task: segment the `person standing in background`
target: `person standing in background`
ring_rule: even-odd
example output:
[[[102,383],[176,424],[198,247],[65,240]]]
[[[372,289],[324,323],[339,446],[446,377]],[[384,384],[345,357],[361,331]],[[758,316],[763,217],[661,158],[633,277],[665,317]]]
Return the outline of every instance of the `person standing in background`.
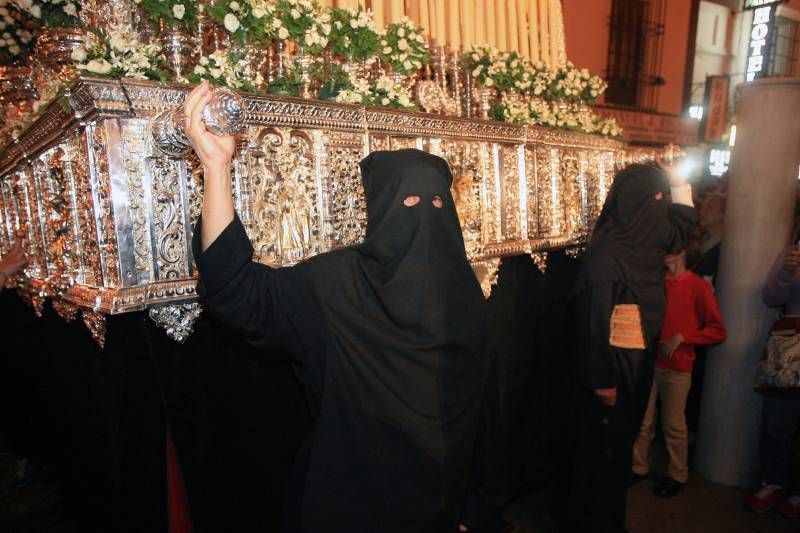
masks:
[[[661,401],[661,422],[669,457],[667,474],[653,491],[656,496],[667,498],[675,495],[683,489],[688,479],[688,434],[684,411],[692,380],[692,368],[696,357],[694,346],[721,343],[727,335],[716,300],[709,284],[696,274],[686,269],[687,261],[691,261],[699,252],[685,249],[678,253],[667,255],[665,259],[667,274],[665,282],[666,292],[666,306],[653,383],[647,408],[633,452],[633,471],[636,478],[645,479],[650,467],[649,452],[655,429],[656,399]]]

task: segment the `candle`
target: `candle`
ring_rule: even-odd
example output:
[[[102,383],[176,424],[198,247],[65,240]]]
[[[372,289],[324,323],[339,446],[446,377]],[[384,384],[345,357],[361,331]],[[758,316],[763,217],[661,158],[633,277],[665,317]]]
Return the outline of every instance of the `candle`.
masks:
[[[450,0],[447,7],[448,33],[448,42],[451,50],[461,50],[461,34],[460,27],[462,17],[459,8],[459,0]]]
[[[393,22],[399,21],[405,14],[405,8],[404,10],[403,0],[391,0],[390,7],[390,21]]]
[[[534,62],[540,61],[540,56],[538,21],[538,0],[528,0],[528,35],[530,55],[530,59]]]
[[[517,4],[517,23],[518,51],[523,55],[530,58],[530,51],[527,18],[528,20],[527,5],[526,0],[516,0]]]
[[[435,6],[436,12],[436,33],[437,45],[443,45],[447,44],[446,17],[445,0],[436,0]]]
[[[469,49],[474,42],[474,17],[473,0],[460,0],[461,12],[461,30],[462,46],[465,50]]]
[[[373,13],[373,17],[375,26],[378,30],[382,29],[386,24],[384,13],[384,0],[372,0],[371,7]]]
[[[476,15],[474,19],[475,27],[475,44],[482,46],[488,43],[486,32],[486,26],[485,5],[484,0],[472,0],[474,3],[474,15]]]

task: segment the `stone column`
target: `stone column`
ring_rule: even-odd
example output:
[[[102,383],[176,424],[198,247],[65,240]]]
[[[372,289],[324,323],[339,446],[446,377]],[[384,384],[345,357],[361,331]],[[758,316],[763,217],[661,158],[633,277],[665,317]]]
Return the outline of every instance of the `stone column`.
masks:
[[[736,486],[752,485],[759,481],[759,437],[762,399],[752,388],[756,367],[764,346],[768,330],[776,316],[775,310],[767,308],[762,302],[761,291],[775,258],[790,242],[800,161],[800,79],[768,78],[741,85],[737,124],[737,137],[730,168],[723,241],[717,285],[717,295],[728,332],[727,341],[709,351],[707,362],[699,427],[696,463],[698,472],[708,479],[722,484]]]

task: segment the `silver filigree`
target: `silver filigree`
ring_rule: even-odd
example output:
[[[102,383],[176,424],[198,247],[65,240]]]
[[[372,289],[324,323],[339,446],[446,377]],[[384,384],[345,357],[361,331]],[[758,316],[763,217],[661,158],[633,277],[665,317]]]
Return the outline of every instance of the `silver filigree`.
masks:
[[[197,303],[191,303],[189,304],[173,305],[154,307],[149,310],[149,317],[160,327],[164,329],[168,337],[182,344],[193,332],[195,323],[204,309]]]

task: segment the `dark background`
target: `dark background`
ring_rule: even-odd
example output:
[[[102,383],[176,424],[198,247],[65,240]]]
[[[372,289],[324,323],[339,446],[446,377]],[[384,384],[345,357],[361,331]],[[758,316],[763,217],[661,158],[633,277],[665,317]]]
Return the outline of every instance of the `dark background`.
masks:
[[[253,351],[205,311],[186,343],[176,344],[142,312],[108,317],[106,347],[101,352],[80,320],[65,324],[46,303],[41,319],[10,290],[0,293],[0,430],[8,435],[14,453],[45,465],[60,487],[63,512],[82,532],[167,531],[165,440],[168,428],[174,439],[186,485],[194,529],[197,533],[278,530],[284,483],[295,451],[311,422],[303,394],[285,357]],[[556,392],[565,341],[565,308],[578,263],[559,251],[550,255],[546,272],[542,274],[527,255],[504,259],[489,304],[489,328],[497,356],[497,371],[501,398],[502,436],[509,500],[545,485],[552,474],[552,436],[557,426],[552,398]]]

